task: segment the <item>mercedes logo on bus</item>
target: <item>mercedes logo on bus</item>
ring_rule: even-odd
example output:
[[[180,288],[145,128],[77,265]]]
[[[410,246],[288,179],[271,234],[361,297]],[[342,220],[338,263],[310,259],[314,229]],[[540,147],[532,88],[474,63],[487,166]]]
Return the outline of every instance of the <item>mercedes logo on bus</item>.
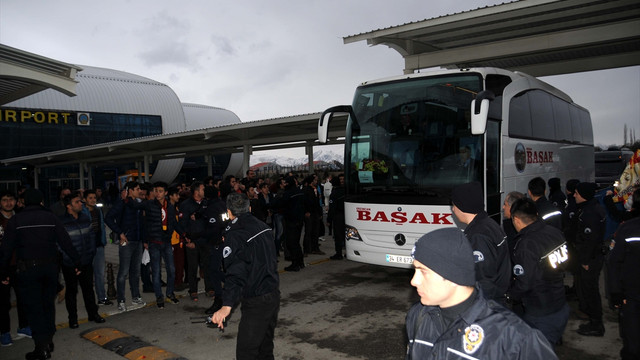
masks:
[[[526,164],[526,150],[523,144],[522,143],[518,143],[515,148],[514,159],[515,157],[515,164],[517,171],[521,173],[524,172]]]
[[[403,234],[399,233],[400,234],[395,235],[394,239],[397,245],[399,246],[403,246],[406,242],[406,238]]]

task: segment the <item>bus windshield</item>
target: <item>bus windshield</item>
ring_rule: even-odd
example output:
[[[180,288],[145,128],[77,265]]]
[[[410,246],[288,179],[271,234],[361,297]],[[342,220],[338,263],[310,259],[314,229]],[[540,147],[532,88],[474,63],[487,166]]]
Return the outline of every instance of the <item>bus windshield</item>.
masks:
[[[482,137],[471,135],[470,126],[470,106],[475,94],[483,89],[482,77],[476,73],[463,73],[438,77],[427,77],[361,86],[357,89],[353,103],[354,117],[350,117],[347,129],[346,159],[350,161],[347,174],[351,201],[386,203],[429,204],[448,204],[450,191],[456,185],[476,180],[483,182],[483,156]]]

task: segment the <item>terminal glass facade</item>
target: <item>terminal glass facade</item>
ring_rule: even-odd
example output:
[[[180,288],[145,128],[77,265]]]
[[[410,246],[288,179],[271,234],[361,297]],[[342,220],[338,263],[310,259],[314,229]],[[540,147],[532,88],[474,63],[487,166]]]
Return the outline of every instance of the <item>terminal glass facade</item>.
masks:
[[[162,116],[152,115],[76,112],[70,111],[0,108],[0,150],[1,158],[8,158],[31,155],[46,152],[60,150],[146,136],[162,134]]]

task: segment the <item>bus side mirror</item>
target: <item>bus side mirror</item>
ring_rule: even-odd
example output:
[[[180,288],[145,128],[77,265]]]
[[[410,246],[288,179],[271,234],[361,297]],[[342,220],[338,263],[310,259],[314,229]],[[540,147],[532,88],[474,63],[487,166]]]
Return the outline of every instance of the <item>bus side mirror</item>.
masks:
[[[471,116],[471,133],[474,135],[480,135],[485,133],[486,127],[490,102],[495,99],[495,95],[489,90],[486,90],[479,92],[474,100],[472,100],[471,107],[472,111]]]
[[[332,107],[324,111],[320,117],[318,124],[318,141],[323,144],[328,141],[328,135],[329,125],[334,115],[341,113],[345,113],[352,116],[353,112],[352,107],[348,105],[341,105]]]

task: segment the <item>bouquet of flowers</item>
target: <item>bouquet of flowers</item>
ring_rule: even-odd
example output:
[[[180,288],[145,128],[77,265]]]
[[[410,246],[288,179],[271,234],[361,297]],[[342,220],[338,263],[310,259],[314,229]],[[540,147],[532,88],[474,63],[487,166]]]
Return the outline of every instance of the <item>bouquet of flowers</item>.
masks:
[[[374,173],[387,173],[389,170],[384,160],[371,160],[367,159],[363,161],[363,165],[362,170],[367,171],[371,171]]]

